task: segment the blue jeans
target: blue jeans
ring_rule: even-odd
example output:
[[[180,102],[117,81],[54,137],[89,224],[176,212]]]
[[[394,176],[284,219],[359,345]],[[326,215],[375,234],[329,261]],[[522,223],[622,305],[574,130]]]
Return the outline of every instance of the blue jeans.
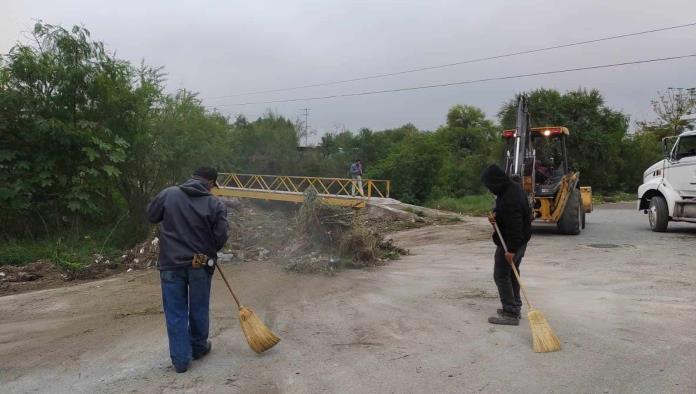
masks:
[[[170,354],[172,362],[176,367],[184,367],[188,365],[193,355],[202,353],[206,349],[209,332],[209,306],[212,273],[205,268],[188,268],[160,271],[163,306],[166,321]]]

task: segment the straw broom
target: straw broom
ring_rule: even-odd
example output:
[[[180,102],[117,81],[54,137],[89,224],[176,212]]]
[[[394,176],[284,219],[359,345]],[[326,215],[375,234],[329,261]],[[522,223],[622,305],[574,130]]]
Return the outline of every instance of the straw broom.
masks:
[[[218,265],[218,270],[238,307],[239,313],[240,324],[249,346],[257,353],[261,353],[275,346],[280,340],[261,320],[251,309],[241,305],[225,276],[220,266]]]
[[[522,282],[515,263],[510,264],[522,291],[524,298],[529,310],[527,315],[529,322],[532,335],[533,345],[534,352],[543,353],[559,351],[561,348],[560,341],[554,333],[541,311],[534,309],[529,300],[525,287]],[[492,223],[506,253],[508,253],[508,250],[497,223]]]

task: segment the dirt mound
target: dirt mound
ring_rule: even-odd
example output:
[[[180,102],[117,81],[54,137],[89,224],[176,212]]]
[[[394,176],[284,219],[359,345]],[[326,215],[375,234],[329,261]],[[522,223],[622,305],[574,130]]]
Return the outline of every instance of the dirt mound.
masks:
[[[222,199],[228,208],[228,219],[230,226],[230,238],[219,254],[221,263],[268,262],[278,264],[287,270],[305,273],[333,273],[343,268],[361,268],[380,265],[409,252],[395,246],[390,239],[385,238],[385,234],[405,229],[424,226],[429,224],[455,221],[448,217],[443,219],[408,206],[402,206],[393,200],[383,202],[380,206],[357,210],[323,204],[316,192],[309,190],[305,197],[305,203],[298,205],[281,202],[270,202],[254,200]],[[92,263],[79,269],[62,268],[49,261],[40,261],[19,267],[11,266],[0,266],[0,295],[59,286],[71,281],[76,282],[102,278],[116,273],[155,268],[159,251],[158,231],[154,230],[145,241],[123,252],[122,256],[110,259],[99,254],[94,254]]]
[[[48,288],[58,287],[71,283],[79,283],[84,281],[104,278],[122,272],[130,272],[134,270],[152,268],[156,265],[158,250],[158,239],[153,231],[147,240],[124,252],[120,257],[111,258],[98,253],[93,254],[89,264],[78,268],[68,264],[58,264],[52,261],[44,260],[38,261],[21,266],[0,266],[0,296],[15,293]]]
[[[405,227],[403,218],[375,216],[369,215],[367,210],[357,210],[323,204],[317,193],[311,190],[305,194],[305,202],[298,206],[285,203],[263,202],[231,200],[228,204],[230,215],[231,238],[221,254],[222,261],[269,261],[282,265],[284,269],[305,273],[331,273],[342,268],[359,268],[384,264],[386,260],[395,258],[408,252],[398,248],[384,238],[385,229],[400,223],[401,228],[409,227],[410,220]]]
[[[99,254],[94,254],[92,263],[80,269],[61,268],[53,262],[41,260],[21,266],[0,266],[0,296],[10,294],[28,291],[62,286],[69,282],[77,283],[86,280],[100,279],[125,270],[121,265]]]

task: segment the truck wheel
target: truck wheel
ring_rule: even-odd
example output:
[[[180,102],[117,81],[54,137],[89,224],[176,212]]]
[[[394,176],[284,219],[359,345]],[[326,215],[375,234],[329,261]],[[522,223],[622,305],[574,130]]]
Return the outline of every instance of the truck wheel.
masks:
[[[581,219],[581,229],[585,229],[586,225],[586,213],[584,209],[584,207],[581,207],[582,214]]]
[[[648,213],[649,220],[652,231],[657,232],[666,232],[668,226],[669,214],[667,204],[665,199],[661,196],[654,196],[650,201]]]
[[[563,213],[557,225],[558,228],[561,233],[571,235],[575,235],[579,234],[581,229],[582,215],[585,210],[581,207],[580,194],[578,189],[573,189],[570,194]]]

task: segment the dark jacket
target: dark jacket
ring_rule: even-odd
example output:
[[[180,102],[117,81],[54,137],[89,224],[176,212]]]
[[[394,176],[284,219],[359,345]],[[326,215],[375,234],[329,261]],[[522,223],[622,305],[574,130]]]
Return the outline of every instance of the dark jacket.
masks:
[[[496,195],[496,202],[494,211],[496,215],[496,221],[506,242],[509,252],[515,252],[530,240],[531,236],[531,211],[526,194],[518,183],[512,181],[503,171],[498,165],[491,165],[483,172],[482,179],[487,188]],[[498,237],[494,232],[493,239],[497,246],[502,246]]]
[[[193,254],[202,253],[210,257],[216,258],[218,252],[224,245],[228,238],[227,210],[222,202],[210,194],[203,182],[191,178],[183,184],[166,188],[157,195],[149,204],[147,208],[147,218],[153,224],[160,223],[160,248],[158,266],[159,270],[167,270],[191,266]]]
[[[350,167],[350,172],[351,176],[355,176],[362,175],[363,173],[362,163],[355,162]]]

